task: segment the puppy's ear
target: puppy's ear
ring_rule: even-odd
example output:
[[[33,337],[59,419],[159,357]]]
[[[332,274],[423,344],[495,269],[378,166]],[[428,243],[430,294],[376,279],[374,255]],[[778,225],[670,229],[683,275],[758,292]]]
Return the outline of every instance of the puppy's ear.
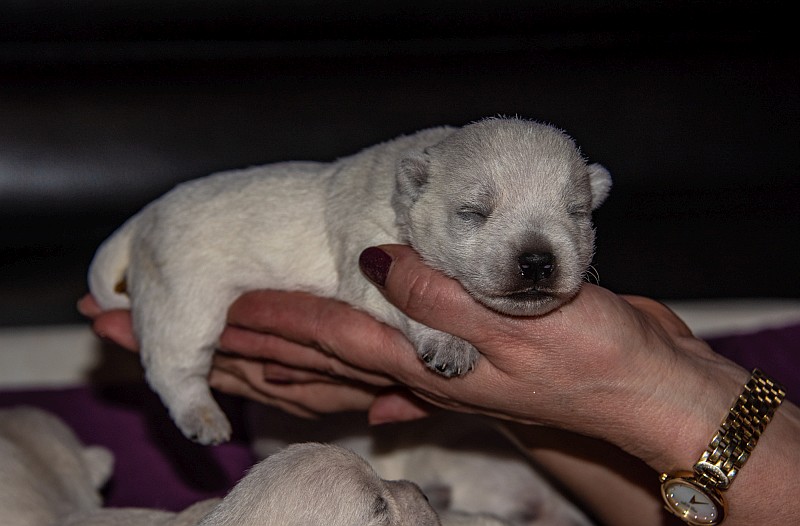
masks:
[[[595,163],[587,166],[587,171],[590,183],[592,196],[592,210],[597,209],[606,199],[610,191],[612,184],[611,177],[609,171],[600,164]]]
[[[411,209],[416,202],[423,193],[429,179],[430,165],[427,155],[410,157],[402,159],[397,166],[395,191],[390,202],[395,212],[397,224],[400,230],[401,241],[409,242],[409,226],[411,219]]]
[[[397,189],[399,194],[405,197],[412,203],[416,201],[421,194],[424,187],[428,182],[430,166],[427,155],[404,158],[399,162],[397,174]]]

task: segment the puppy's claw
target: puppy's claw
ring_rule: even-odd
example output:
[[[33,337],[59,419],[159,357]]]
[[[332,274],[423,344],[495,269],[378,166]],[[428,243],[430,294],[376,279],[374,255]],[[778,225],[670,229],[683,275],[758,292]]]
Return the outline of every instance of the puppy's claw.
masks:
[[[457,337],[430,329],[421,332],[417,340],[418,354],[428,367],[445,377],[459,376],[472,370],[479,356],[477,350],[469,343]]]

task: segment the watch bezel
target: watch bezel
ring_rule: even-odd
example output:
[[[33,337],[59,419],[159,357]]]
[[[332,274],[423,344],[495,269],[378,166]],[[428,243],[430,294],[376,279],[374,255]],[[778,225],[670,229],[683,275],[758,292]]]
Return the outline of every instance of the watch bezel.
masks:
[[[661,477],[661,483],[660,490],[665,509],[673,515],[679,518],[691,526],[711,526],[720,524],[724,519],[727,514],[727,503],[720,491],[713,487],[700,483],[697,479],[694,472],[688,471],[680,471],[670,474],[664,473]],[[691,486],[706,496],[717,508],[718,512],[718,516],[714,522],[698,522],[685,515],[679,510],[675,509],[667,496],[666,492],[669,485],[678,482],[682,482]]]

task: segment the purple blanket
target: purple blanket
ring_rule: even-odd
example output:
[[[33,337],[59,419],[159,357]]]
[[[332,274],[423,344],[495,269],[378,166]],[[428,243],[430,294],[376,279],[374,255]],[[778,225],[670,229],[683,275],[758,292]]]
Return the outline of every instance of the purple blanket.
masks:
[[[110,507],[144,507],[178,511],[197,501],[225,494],[244,474],[254,461],[243,429],[241,400],[223,396],[216,397],[233,424],[234,434],[231,442],[217,446],[202,446],[185,439],[172,422],[159,399],[145,383],[107,387],[84,387],[64,389],[25,391],[9,391],[0,393],[0,406],[31,405],[45,409],[61,417],[86,444],[102,445],[113,451],[115,458],[114,474],[104,493],[106,505]]]
[[[0,392],[0,406],[33,405],[50,411],[64,419],[85,443],[106,446],[114,452],[116,459],[114,475],[106,491],[106,504],[113,507],[129,506],[157,508],[177,511],[201,499],[223,495],[240,479],[255,459],[249,449],[242,419],[243,405],[241,400],[219,395],[218,400],[233,423],[234,433],[231,443],[213,447],[199,446],[185,439],[172,423],[157,396],[142,383],[129,385],[48,390]],[[789,399],[797,403],[800,397],[800,324],[783,328],[766,330],[750,334],[714,338],[708,341],[715,350],[750,369],[757,366],[786,385]]]

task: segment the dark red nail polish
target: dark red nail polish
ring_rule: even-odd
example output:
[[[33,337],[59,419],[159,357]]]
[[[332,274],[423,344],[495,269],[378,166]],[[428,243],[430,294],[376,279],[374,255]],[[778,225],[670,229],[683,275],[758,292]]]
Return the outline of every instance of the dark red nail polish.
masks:
[[[380,287],[384,287],[392,260],[391,256],[379,248],[375,247],[369,247],[360,254],[359,261],[360,268],[364,275],[371,281]]]

